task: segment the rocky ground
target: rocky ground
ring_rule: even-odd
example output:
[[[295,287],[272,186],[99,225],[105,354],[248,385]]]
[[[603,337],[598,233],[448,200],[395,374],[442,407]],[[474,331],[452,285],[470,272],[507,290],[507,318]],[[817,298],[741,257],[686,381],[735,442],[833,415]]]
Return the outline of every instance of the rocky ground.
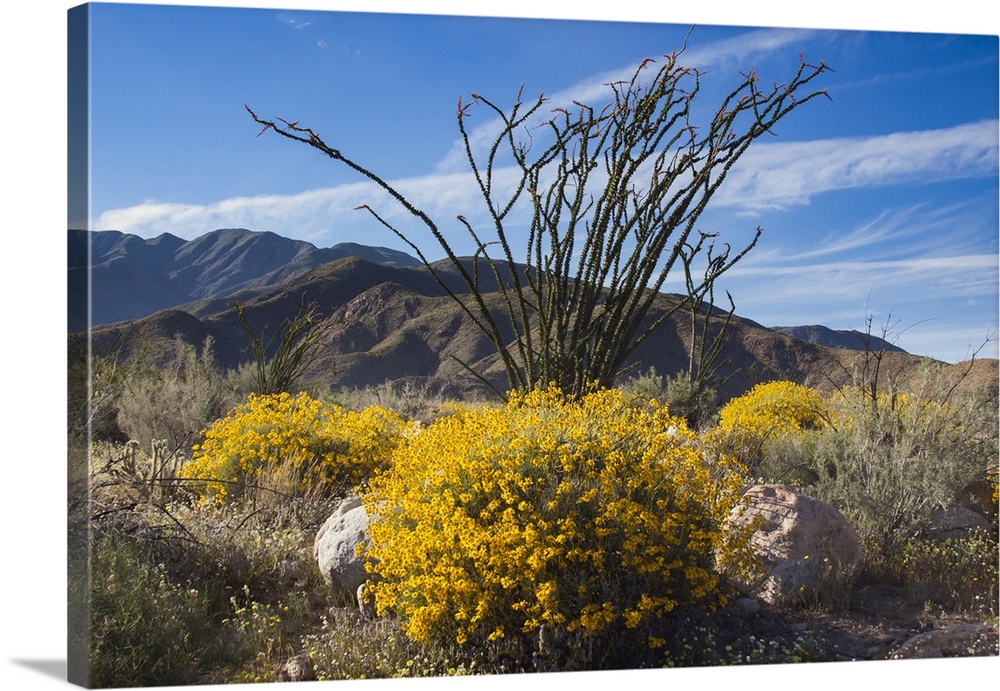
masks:
[[[802,649],[805,659],[816,661],[847,661],[982,656],[1000,656],[1000,637],[996,617],[977,617],[973,615],[948,613],[929,605],[921,605],[907,599],[902,589],[890,586],[858,586],[850,597],[850,605],[833,611],[820,609],[786,609],[755,603],[749,606],[754,612],[742,618],[743,622],[732,641],[744,648],[747,637],[779,642],[782,647]]]

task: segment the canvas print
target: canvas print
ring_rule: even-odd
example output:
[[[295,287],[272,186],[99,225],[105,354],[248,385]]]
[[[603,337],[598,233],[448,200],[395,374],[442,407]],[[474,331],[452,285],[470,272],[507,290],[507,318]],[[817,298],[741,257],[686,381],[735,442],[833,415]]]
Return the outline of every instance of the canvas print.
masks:
[[[658,669],[666,685],[674,669],[998,656],[998,36],[981,35],[194,6],[90,3],[69,10],[70,224],[68,231],[69,679],[92,688]]]

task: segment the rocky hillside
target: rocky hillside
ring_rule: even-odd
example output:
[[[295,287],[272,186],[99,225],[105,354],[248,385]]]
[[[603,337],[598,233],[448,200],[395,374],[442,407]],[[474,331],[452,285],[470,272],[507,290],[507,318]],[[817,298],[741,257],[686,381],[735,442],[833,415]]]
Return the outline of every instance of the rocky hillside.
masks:
[[[320,388],[363,387],[391,380],[423,383],[459,397],[483,392],[483,385],[466,370],[466,365],[501,387],[505,384],[502,368],[491,344],[451,298],[447,297],[425,269],[378,264],[356,256],[324,264],[276,285],[244,291],[240,297],[247,319],[258,333],[271,334],[308,302],[318,305],[322,313],[320,356],[307,376],[310,384]],[[865,353],[821,346],[769,329],[749,320],[733,317],[721,359],[725,361],[723,376],[731,376],[722,394],[724,399],[744,392],[757,383],[782,377],[822,388],[849,383],[853,373],[864,368]],[[229,368],[249,359],[246,337],[229,298],[213,298],[192,302],[142,318],[94,329],[95,343],[106,348],[121,335],[131,347],[160,343],[176,336],[199,347],[211,335],[216,358]],[[632,359],[630,373],[643,373],[653,366],[659,374],[673,374],[687,367],[689,335],[684,313],[677,313],[638,349]],[[880,365],[882,377],[904,379],[915,375],[923,359],[901,352],[886,352]],[[676,305],[677,296],[659,295],[651,319]],[[459,281],[453,268],[440,264],[446,282],[458,291]],[[995,379],[996,361],[987,361],[988,371],[983,376]],[[499,311],[498,293],[490,296]]]
[[[789,336],[827,347],[832,348],[850,350],[866,350],[875,351],[906,352],[901,348],[873,334],[868,334],[855,330],[834,330],[821,325],[807,325],[805,326],[792,326],[770,327],[774,330]]]

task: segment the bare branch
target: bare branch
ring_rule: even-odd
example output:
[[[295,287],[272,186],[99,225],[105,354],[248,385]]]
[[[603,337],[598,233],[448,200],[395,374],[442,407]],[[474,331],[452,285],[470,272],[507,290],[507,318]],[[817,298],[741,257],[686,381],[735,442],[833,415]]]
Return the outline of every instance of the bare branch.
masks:
[[[569,396],[582,392],[588,385],[611,386],[639,344],[685,303],[696,316],[706,303],[711,307],[715,282],[754,248],[762,230],[738,250],[696,230],[697,221],[729,172],[754,140],[773,131],[778,122],[826,90],[802,92],[829,67],[809,64],[802,58],[793,78],[765,87],[754,69],[722,100],[708,124],[692,123],[692,105],[700,92],[701,72],[678,62],[685,48],[655,59],[644,58],[630,78],[609,83],[610,101],[594,105],[573,101],[575,112],[556,104],[544,118],[545,95],[525,104],[522,85],[508,111],[476,92],[470,93],[471,102],[457,101],[456,120],[487,223],[474,228],[469,211],[454,210],[476,248],[471,264],[459,258],[434,221],[384,179],[325,143],[313,130],[279,118],[278,125],[247,110],[263,128],[314,147],[377,184],[427,227],[470,291],[459,296],[448,287],[422,250],[368,205],[360,206],[412,248],[448,295],[457,302],[497,349],[511,389],[526,390],[556,382]],[[649,321],[661,289],[679,262],[687,277],[688,300]],[[499,131],[485,149],[480,149],[464,125],[473,105],[486,108],[498,118]],[[508,218],[515,208],[530,212],[524,265],[515,263]],[[697,376],[709,376],[720,341],[702,342]],[[499,300],[487,300],[479,284],[479,261],[485,261],[496,283]],[[513,184],[497,175],[512,168],[520,174]],[[696,279],[692,269],[697,261],[705,261],[703,274]]]

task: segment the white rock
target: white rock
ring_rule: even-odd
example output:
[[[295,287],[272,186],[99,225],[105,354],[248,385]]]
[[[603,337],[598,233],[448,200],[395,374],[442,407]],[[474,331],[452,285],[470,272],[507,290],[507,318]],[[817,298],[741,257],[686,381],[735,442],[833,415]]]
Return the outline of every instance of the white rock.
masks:
[[[369,517],[359,497],[353,496],[344,500],[319,530],[314,545],[314,554],[324,579],[334,590],[342,590],[353,598],[358,589],[369,577],[364,567],[364,560],[357,555],[357,546],[362,543],[369,546],[370,540],[368,533]]]

